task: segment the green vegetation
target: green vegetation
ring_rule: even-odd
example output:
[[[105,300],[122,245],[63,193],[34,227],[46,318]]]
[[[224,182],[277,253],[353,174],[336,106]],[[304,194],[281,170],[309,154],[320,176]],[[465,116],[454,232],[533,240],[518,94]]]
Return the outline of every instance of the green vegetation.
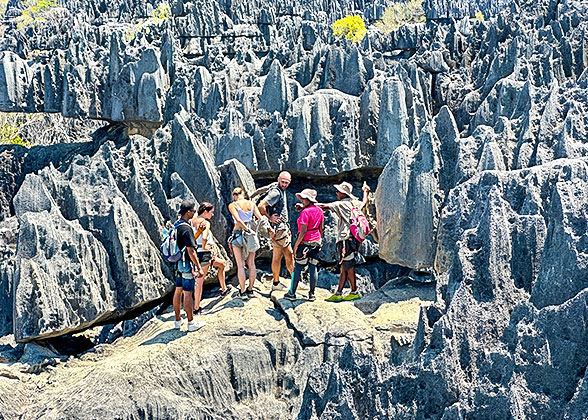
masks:
[[[4,17],[7,10],[8,0],[0,0],[0,19],[4,21]]]
[[[423,0],[408,0],[395,3],[387,8],[382,15],[382,19],[377,22],[376,26],[382,33],[386,34],[398,29],[405,24],[414,23],[421,23],[426,21],[424,9],[422,5]]]
[[[8,114],[2,113],[0,116],[0,145],[20,145],[29,148],[33,146],[33,143],[25,141],[20,137],[20,130],[24,123],[20,114]]]
[[[347,16],[334,22],[332,26],[334,36],[339,37],[343,36],[347,39],[351,40],[356,43],[363,39],[367,32],[364,21],[360,16],[356,15],[347,15]]]
[[[124,36],[126,41],[128,42],[136,37],[137,33],[141,32],[150,33],[150,26],[155,25],[160,25],[171,17],[171,11],[170,6],[166,3],[160,3],[156,9],[152,11],[151,15],[148,19],[144,20],[139,20],[137,24],[132,26],[126,30]]]
[[[470,21],[479,21],[483,22],[485,20],[484,15],[481,11],[478,11],[475,16],[475,17],[470,19]]]
[[[16,18],[17,28],[21,30],[36,26],[42,22],[47,20],[51,12],[57,5],[55,0],[24,0],[25,8],[20,16]]]

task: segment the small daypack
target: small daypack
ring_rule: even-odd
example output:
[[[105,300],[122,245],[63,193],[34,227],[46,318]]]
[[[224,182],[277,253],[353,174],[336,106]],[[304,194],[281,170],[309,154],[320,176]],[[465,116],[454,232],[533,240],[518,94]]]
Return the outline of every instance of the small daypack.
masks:
[[[351,211],[351,222],[350,229],[351,233],[358,241],[363,242],[370,233],[370,228],[369,223],[366,217],[360,209],[354,206]]]
[[[185,248],[180,249],[177,243],[177,228],[182,224],[187,224],[187,222],[183,220],[178,220],[180,221],[175,222],[173,228],[169,230],[163,228],[162,232],[163,234],[163,238],[160,249],[165,260],[172,263],[178,262],[182,257]]]

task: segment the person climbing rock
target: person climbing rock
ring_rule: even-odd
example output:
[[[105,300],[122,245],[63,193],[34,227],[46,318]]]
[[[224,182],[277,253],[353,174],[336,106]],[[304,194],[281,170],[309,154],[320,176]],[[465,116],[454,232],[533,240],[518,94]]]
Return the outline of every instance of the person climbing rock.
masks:
[[[259,208],[261,214],[267,216],[271,224],[273,232],[271,232],[273,254],[271,266],[273,279],[272,290],[285,290],[288,288],[279,281],[279,277],[281,266],[282,256],[284,256],[289,273],[292,275],[294,267],[290,228],[288,224],[288,214],[286,194],[285,190],[287,189],[291,182],[291,173],[283,171],[278,176],[276,185],[269,189],[266,196],[260,201]]]
[[[354,209],[361,209],[366,205],[370,188],[364,182],[363,191],[363,200],[360,202],[352,193],[352,185],[346,181],[339,184],[335,184],[334,186],[338,200],[330,203],[324,203],[317,204],[318,208],[336,213],[338,217],[336,246],[338,262],[340,263],[340,276],[337,291],[325,301],[332,302],[348,301],[358,299],[360,296],[357,290],[355,271],[356,258],[361,243],[351,234],[352,213]],[[344,297],[342,295],[347,279],[349,281],[351,289],[349,294]]]
[[[191,224],[196,233],[197,256],[203,268],[203,276],[198,278],[196,282],[194,298],[194,312],[196,316],[202,314],[202,310],[200,306],[203,285],[203,281],[211,266],[212,265],[218,269],[217,275],[221,290],[221,296],[226,296],[230,290],[226,285],[225,273],[226,261],[220,257],[212,255],[212,248],[214,243],[214,239],[212,234],[210,220],[214,215],[214,207],[211,203],[203,202],[199,207],[197,212],[198,216],[192,219]]]
[[[182,297],[183,294],[183,302],[188,322],[188,332],[196,331],[205,325],[205,321],[197,322],[193,320],[193,299],[192,295],[195,289],[195,276],[203,279],[204,273],[197,256],[194,232],[190,222],[195,213],[194,206],[194,202],[186,200],[181,203],[179,213],[180,219],[176,222],[177,236],[177,242],[179,249],[183,250],[182,258],[178,261],[177,266],[176,288],[174,293],[173,302],[175,314],[175,328],[180,328],[182,322],[180,314]]]
[[[301,279],[303,270],[307,265],[309,268],[309,275],[310,289],[308,297],[309,301],[315,301],[315,291],[317,280],[317,267],[318,262],[317,258],[320,251],[322,238],[324,229],[324,217],[323,210],[316,206],[317,200],[316,201],[317,194],[316,190],[310,189],[305,189],[295,196],[301,201],[295,206],[302,211],[297,221],[298,227],[298,236],[293,249],[295,257],[295,263],[291,286],[289,292],[284,295],[284,298],[291,300],[296,300],[296,290]]]

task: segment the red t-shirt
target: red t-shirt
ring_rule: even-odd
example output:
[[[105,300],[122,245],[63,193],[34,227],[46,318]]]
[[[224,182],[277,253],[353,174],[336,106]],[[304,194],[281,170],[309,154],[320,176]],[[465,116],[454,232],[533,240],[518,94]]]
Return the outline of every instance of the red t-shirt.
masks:
[[[321,236],[319,228],[324,219],[324,215],[323,210],[318,207],[314,205],[310,205],[302,210],[300,215],[297,221],[298,227],[298,232],[300,232],[301,226],[303,224],[307,225],[307,231],[302,240],[309,242],[314,241],[319,241],[321,238]]]

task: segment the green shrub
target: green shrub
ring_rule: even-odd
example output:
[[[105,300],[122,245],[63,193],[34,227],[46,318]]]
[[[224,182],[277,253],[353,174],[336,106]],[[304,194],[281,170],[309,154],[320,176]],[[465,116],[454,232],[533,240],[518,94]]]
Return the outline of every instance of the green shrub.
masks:
[[[46,21],[50,13],[57,5],[55,0],[25,0],[23,3],[25,8],[20,16],[16,18],[17,28],[22,30],[32,26],[36,26],[42,22]]]
[[[157,8],[152,11],[151,15],[148,19],[142,20],[144,19],[139,20],[136,24],[127,29],[124,34],[125,40],[129,42],[136,37],[137,33],[141,32],[150,33],[150,25],[159,25],[167,20],[171,17],[171,11],[170,6],[166,3],[160,3]]]
[[[347,15],[347,16],[334,22],[332,26],[334,36],[339,37],[343,36],[347,39],[349,39],[356,43],[362,40],[367,32],[364,21],[360,16],[356,15]]]
[[[400,1],[388,7],[384,12],[381,19],[376,23],[376,27],[382,32],[386,34],[398,29],[405,24],[414,23],[421,23],[426,21],[424,10],[422,4],[423,0],[407,0],[405,1]]]
[[[32,143],[24,141],[19,134],[20,126],[13,123],[8,122],[4,122],[0,127],[0,145],[20,145],[28,148],[32,147]]]
[[[4,19],[5,14],[7,10],[8,0],[0,0],[0,19]]]
[[[470,19],[470,21],[479,21],[483,22],[485,20],[484,15],[481,11],[478,11],[475,15],[475,17]]]

